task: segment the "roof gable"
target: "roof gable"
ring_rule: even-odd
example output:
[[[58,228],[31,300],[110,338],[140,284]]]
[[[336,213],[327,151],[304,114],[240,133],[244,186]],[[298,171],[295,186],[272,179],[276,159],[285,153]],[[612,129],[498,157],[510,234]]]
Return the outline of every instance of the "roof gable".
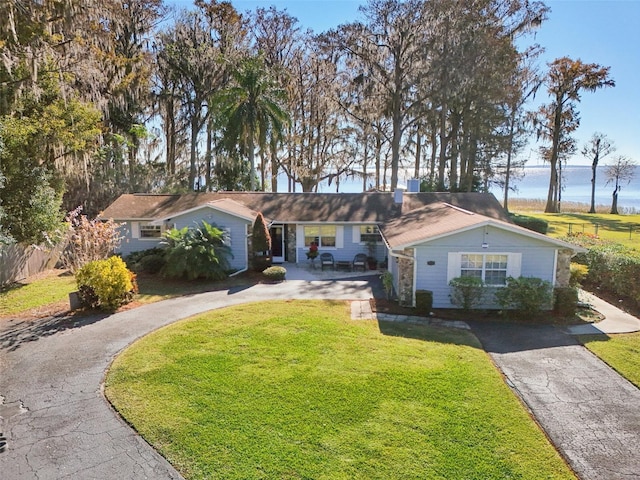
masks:
[[[212,209],[252,222],[254,221],[259,213],[231,199],[224,198],[222,199],[214,200],[191,208],[187,210],[169,214],[161,217],[157,217],[154,221],[163,221],[191,213],[203,209]]]
[[[563,248],[569,248],[575,251],[583,251],[580,247],[553,238],[496,218],[492,218],[446,203],[430,205],[412,211],[381,226],[380,231],[391,249],[401,249],[410,247],[487,225]]]

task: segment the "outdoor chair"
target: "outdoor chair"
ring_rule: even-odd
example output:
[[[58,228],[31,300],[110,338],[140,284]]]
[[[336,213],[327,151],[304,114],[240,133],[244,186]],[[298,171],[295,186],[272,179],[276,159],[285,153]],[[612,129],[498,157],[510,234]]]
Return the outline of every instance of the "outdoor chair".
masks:
[[[324,270],[325,266],[329,267],[329,266],[333,269],[335,269],[335,263],[333,255],[330,253],[323,253],[320,255],[321,263],[321,270]]]
[[[355,255],[355,256],[352,263],[352,270],[354,271],[358,268],[362,268],[362,272],[366,271],[367,263],[367,255],[363,253],[359,253]]]

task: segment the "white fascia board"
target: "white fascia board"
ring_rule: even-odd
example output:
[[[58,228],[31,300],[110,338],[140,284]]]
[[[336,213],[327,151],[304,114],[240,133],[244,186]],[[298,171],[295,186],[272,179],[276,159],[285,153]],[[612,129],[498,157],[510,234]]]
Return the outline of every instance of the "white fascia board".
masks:
[[[196,207],[159,218],[154,219],[154,222],[161,222],[194,212],[202,209],[209,208],[225,214],[252,222],[256,219],[248,217],[220,208],[216,208],[215,205],[208,204],[204,204]]]
[[[421,240],[417,240],[409,243],[395,246],[394,249],[400,249],[409,248],[419,244],[426,243],[442,238],[461,233],[471,230],[483,227],[488,226],[518,234],[552,244],[558,247],[573,249],[576,253],[583,253],[588,250],[579,246],[565,242],[525,228],[515,225],[488,220],[482,222],[441,234]]]

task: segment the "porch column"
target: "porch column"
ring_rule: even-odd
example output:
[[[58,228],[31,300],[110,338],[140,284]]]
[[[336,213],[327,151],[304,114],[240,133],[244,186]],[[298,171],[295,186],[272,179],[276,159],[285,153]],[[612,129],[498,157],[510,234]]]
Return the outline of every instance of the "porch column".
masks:
[[[556,275],[556,287],[566,287],[569,285],[570,277],[570,270],[571,258],[573,251],[569,249],[559,249],[557,254]]]
[[[398,281],[399,289],[398,293],[399,303],[402,306],[407,306],[414,307],[414,301],[413,303],[414,295],[413,289],[414,281],[414,261],[413,257],[414,253],[414,249],[406,249],[402,252],[411,259],[404,256],[400,257],[398,263]]]

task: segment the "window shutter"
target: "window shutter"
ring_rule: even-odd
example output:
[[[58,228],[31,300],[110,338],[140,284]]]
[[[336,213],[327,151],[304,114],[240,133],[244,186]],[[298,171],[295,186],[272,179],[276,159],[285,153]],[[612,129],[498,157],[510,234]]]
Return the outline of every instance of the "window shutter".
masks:
[[[361,242],[360,231],[360,227],[359,225],[356,225],[352,226],[352,242],[358,244]]]
[[[507,272],[507,277],[511,276],[512,277],[517,278],[521,276],[521,261],[522,253],[511,253],[508,255]]]
[[[344,227],[342,226],[337,226],[336,229],[336,248],[343,248],[344,246]]]
[[[458,252],[448,252],[447,277],[447,285],[452,279],[460,276],[461,268],[461,254]]]
[[[304,229],[303,225],[298,224],[296,227],[296,247],[299,248],[304,248]]]
[[[132,222],[131,223],[131,234],[132,238],[136,239],[140,238],[140,233],[139,222],[134,222],[136,221]]]

